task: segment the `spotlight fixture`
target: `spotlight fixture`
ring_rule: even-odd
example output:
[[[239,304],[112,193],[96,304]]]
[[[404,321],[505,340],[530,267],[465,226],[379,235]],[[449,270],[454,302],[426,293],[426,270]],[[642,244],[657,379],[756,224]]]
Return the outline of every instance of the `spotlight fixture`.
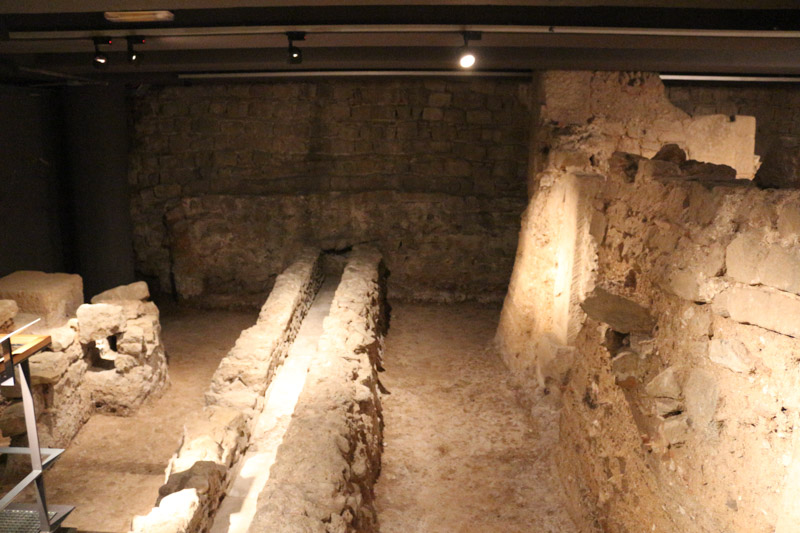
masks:
[[[482,33],[477,31],[465,31],[461,33],[464,40],[464,44],[460,51],[459,64],[462,68],[467,69],[473,67],[476,61],[476,58],[469,46],[469,40],[481,40],[482,36]]]
[[[285,33],[288,39],[287,62],[290,64],[301,64],[303,59],[302,54],[302,50],[293,44],[294,41],[304,41],[306,33],[299,31],[292,31]]]
[[[134,45],[145,44],[145,38],[138,36],[130,36],[126,38],[127,42],[127,57],[129,62],[133,64],[138,64],[139,60],[138,54],[134,48]]]
[[[99,46],[102,45],[111,45],[112,41],[110,37],[94,37],[93,39],[95,54],[93,58],[93,66],[96,68],[102,68],[108,65],[108,56],[100,51]]]

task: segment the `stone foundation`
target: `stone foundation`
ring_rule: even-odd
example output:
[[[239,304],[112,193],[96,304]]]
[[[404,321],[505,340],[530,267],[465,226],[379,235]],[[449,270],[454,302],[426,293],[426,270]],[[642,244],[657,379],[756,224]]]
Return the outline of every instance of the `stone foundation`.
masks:
[[[52,336],[50,348],[29,358],[33,393],[41,446],[66,447],[93,412],[100,411],[126,415],[137,409],[147,398],[159,394],[168,383],[165,349],[160,336],[159,312],[154,303],[147,301],[149,294],[146,284],[139,283],[119,288],[101,304],[83,304],[76,308],[77,317],[69,319],[66,324],[56,328],[39,327],[38,332]],[[9,402],[0,418],[7,421],[0,426],[3,435],[17,440],[24,437],[24,425],[18,423],[22,417],[19,387],[3,387],[2,395]],[[32,297],[22,290],[16,295],[26,302],[54,302],[52,306],[22,308],[26,310],[35,309],[47,316],[60,318],[64,303],[37,289]],[[66,278],[66,286],[73,287],[75,282],[72,276]],[[115,299],[124,294],[126,299]]]
[[[797,210],[800,194],[797,190],[759,190],[749,179],[758,162],[752,155],[754,124],[747,118],[692,118],[671,107],[656,76],[621,73],[545,73],[537,90],[540,104],[533,154],[532,199],[522,223],[517,259],[497,334],[497,343],[507,363],[532,397],[564,406],[560,423],[560,470],[574,506],[573,515],[585,530],[624,532],[658,531],[706,533],[796,530],[800,451],[794,433],[798,423],[798,333],[798,258],[794,250],[800,237]],[[713,122],[720,126],[713,132],[702,125]]]
[[[243,331],[233,348],[220,363],[206,397],[207,406],[186,422],[183,438],[166,471],[166,483],[161,487],[156,505],[147,515],[134,517],[131,531],[137,533],[201,533],[207,531],[227,487],[231,469],[246,448],[255,416],[263,408],[263,396],[277,367],[282,363],[317,292],[322,280],[321,259],[318,251],[306,249],[297,260],[278,277],[273,290],[261,310],[256,325]]]
[[[350,255],[328,316],[325,320],[323,335],[287,432],[280,446],[267,483],[259,496],[258,505],[251,531],[312,531],[377,532],[378,527],[373,488],[379,474],[382,445],[382,421],[377,376],[388,319],[385,298],[385,275],[380,254],[369,248],[357,248]]]

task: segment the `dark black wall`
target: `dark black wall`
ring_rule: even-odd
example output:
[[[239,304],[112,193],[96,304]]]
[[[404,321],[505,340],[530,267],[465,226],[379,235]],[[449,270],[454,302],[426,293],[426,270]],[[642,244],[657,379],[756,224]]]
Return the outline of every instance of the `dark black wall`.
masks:
[[[120,86],[71,87],[63,90],[64,129],[71,195],[71,217],[74,229],[75,270],[83,276],[86,299],[99,292],[118,285],[134,281],[134,266],[127,176],[128,162],[128,109],[125,88]]]
[[[0,276],[19,270],[63,271],[68,269],[64,242],[68,235],[68,226],[62,201],[64,168],[61,147],[59,100],[57,92],[9,87],[0,87]]]
[[[127,179],[128,153],[128,118],[126,92],[122,86],[73,88],[44,90],[0,86],[0,277],[20,269],[78,273],[83,277],[86,300],[94,294],[114,286],[134,281],[133,253]]]

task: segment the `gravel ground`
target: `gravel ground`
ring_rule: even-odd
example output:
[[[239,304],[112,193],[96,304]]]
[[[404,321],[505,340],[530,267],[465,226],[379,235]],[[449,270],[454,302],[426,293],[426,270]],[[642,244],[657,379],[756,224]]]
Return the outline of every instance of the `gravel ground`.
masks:
[[[551,453],[556,441],[557,412],[538,408],[534,418],[516,400],[510,374],[498,356],[487,349],[495,330],[499,309],[469,304],[447,305],[415,305],[394,303],[384,359],[385,372],[380,378],[391,394],[382,397],[385,421],[385,444],[382,472],[376,491],[382,533],[501,532],[573,533],[578,531],[567,514]]]

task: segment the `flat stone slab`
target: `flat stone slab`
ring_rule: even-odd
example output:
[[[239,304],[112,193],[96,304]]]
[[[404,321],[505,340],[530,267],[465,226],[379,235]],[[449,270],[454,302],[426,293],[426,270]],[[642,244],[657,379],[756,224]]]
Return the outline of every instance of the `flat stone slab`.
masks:
[[[655,320],[646,308],[626,298],[613,294],[602,288],[596,287],[580,305],[587,315],[595,320],[608,324],[612,329],[621,333],[649,333],[655,325]]]
[[[66,322],[69,317],[74,316],[77,309],[83,302],[83,288],[82,279],[79,275],[62,273],[47,273],[39,271],[17,271],[0,279],[0,299],[7,299],[14,300],[18,306],[20,313],[31,314],[41,317],[47,326],[53,327],[61,325]]]

